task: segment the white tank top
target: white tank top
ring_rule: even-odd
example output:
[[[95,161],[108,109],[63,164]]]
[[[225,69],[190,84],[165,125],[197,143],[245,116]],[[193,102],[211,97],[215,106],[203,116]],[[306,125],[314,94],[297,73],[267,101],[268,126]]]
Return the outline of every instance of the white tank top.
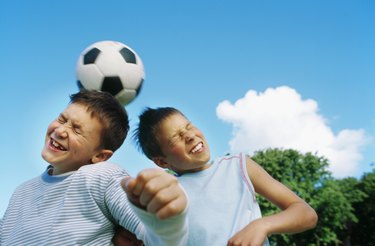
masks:
[[[238,154],[236,155],[230,155],[218,158],[214,161],[210,167],[200,172],[184,174],[178,178],[189,196],[190,206],[188,214],[189,222],[189,245],[216,245],[214,246],[227,245],[229,239],[240,230],[254,220],[261,217],[261,212],[255,196],[254,188],[248,176],[246,166],[246,159],[244,154]],[[267,240],[263,245],[269,245]]]

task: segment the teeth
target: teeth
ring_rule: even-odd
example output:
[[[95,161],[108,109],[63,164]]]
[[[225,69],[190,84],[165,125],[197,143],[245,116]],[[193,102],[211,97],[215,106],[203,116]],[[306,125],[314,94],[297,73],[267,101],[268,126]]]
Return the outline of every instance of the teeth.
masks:
[[[203,143],[200,143],[194,147],[191,152],[194,153],[201,149],[203,147]]]
[[[55,141],[53,140],[52,139],[51,143],[54,147],[60,149],[61,150],[65,150],[65,148],[64,148],[59,144]]]

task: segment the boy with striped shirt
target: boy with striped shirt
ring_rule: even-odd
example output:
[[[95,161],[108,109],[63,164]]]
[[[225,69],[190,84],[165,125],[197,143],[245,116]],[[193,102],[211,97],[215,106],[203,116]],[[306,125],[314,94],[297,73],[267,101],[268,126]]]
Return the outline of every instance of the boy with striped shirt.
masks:
[[[106,162],[123,143],[129,130],[128,117],[124,108],[108,93],[92,91],[82,91],[71,96],[71,101],[65,110],[48,126],[42,156],[51,166],[41,175],[20,185],[13,194],[0,225],[0,245],[111,245],[116,226],[121,226],[134,234],[147,245],[184,245],[187,237],[186,211],[187,207],[187,198],[174,177],[159,169],[147,169],[139,173],[137,177],[127,181],[128,173],[119,166]],[[131,183],[127,192],[133,202],[128,201],[127,195],[121,187],[120,182],[124,185]]]

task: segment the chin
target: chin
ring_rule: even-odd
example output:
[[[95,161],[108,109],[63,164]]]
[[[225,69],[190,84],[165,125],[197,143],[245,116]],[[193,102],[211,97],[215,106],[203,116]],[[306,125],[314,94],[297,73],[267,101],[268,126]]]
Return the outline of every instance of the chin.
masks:
[[[203,158],[205,163],[209,162],[211,157],[210,158],[210,153],[208,153],[203,157],[205,158]]]
[[[46,161],[48,162],[47,157],[48,156],[45,149],[43,149],[41,153],[41,157]]]
[[[42,153],[41,151],[41,156],[44,160],[50,164],[54,163],[53,162],[53,158],[54,160],[55,156],[51,155],[52,154],[47,151],[49,150],[43,149]]]

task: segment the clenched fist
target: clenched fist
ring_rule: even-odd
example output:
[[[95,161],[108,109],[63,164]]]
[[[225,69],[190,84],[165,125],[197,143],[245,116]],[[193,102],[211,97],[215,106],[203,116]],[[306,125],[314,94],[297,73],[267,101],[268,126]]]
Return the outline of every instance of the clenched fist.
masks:
[[[149,212],[155,214],[160,219],[166,219],[181,213],[187,208],[187,198],[185,193],[178,181],[176,177],[159,168],[151,168],[143,170],[134,178],[129,176],[124,178],[121,182],[121,185],[126,193],[130,201],[137,206],[143,208]]]

